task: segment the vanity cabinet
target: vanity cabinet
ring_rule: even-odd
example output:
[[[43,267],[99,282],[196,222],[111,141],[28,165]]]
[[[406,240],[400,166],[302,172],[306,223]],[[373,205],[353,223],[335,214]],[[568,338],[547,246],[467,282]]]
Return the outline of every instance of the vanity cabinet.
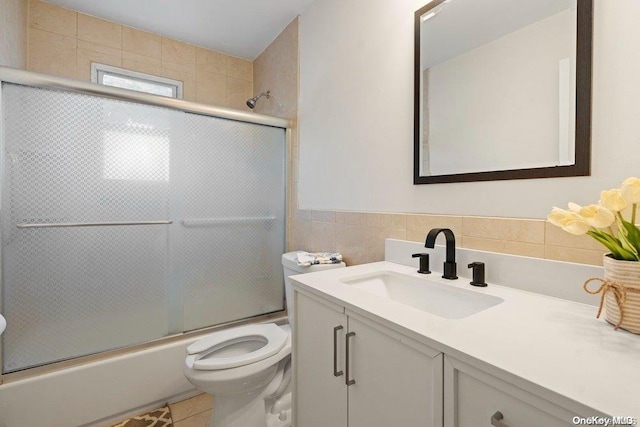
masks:
[[[443,390],[442,385],[443,354],[333,303],[311,294],[295,290],[294,295],[295,318],[293,355],[294,359],[294,425],[300,427],[386,427],[405,426],[442,427]]]
[[[572,421],[572,417],[599,415],[575,403],[572,408],[561,406],[536,394],[527,391],[513,384],[500,379],[465,363],[446,355],[444,359],[444,427],[477,427],[484,426],[507,427],[562,427],[575,425]]]
[[[294,372],[294,426],[317,427],[331,426],[347,427],[347,388],[344,382],[344,374],[338,377],[334,376],[333,343],[334,329],[336,339],[345,339],[345,330],[347,326],[347,317],[341,307],[315,300],[295,291],[294,296],[294,308],[295,314],[293,330],[293,349],[292,353]],[[344,352],[336,352],[337,365],[344,367]],[[338,344],[343,345],[343,341]]]

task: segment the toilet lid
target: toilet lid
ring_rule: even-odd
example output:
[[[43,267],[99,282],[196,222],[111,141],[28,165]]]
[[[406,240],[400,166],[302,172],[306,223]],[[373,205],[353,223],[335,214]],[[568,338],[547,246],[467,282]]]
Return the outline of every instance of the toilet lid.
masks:
[[[193,343],[187,349],[188,355],[195,355],[193,368],[197,370],[215,370],[226,369],[251,364],[267,358],[276,354],[285,346],[288,334],[275,324],[248,325],[217,332]],[[230,345],[249,340],[258,340],[267,342],[264,346],[254,351],[231,357],[216,357],[215,354],[206,358],[211,352],[224,348]]]

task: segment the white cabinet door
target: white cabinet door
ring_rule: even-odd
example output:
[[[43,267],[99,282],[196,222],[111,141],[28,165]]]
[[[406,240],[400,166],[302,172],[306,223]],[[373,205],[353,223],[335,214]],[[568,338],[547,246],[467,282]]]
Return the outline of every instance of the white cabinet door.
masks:
[[[603,415],[574,402],[562,402],[558,396],[541,396],[498,378],[449,356],[445,356],[444,370],[445,410],[445,427],[489,427],[493,426],[508,427],[565,427],[574,425],[571,419],[577,415],[582,416]]]
[[[363,320],[354,315],[349,315],[349,331],[352,335],[348,338],[349,350],[349,379],[356,382],[349,386],[349,427],[442,427],[442,362],[443,354],[438,352],[369,320]]]
[[[347,329],[347,318],[342,307],[315,298],[299,292],[295,290],[294,297],[295,322],[294,327],[293,356],[294,382],[294,427],[347,427],[347,388],[344,382],[344,346]],[[337,358],[334,365],[334,353]],[[334,335],[336,342],[334,347]]]

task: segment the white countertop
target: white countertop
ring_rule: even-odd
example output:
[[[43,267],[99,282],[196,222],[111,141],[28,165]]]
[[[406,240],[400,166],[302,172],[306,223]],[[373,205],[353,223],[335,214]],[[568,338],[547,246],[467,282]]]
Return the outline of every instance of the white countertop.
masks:
[[[416,273],[416,268],[385,261],[303,275],[292,276],[295,287],[324,297],[356,313],[370,318],[442,352],[466,361],[473,359],[481,369],[497,369],[516,383],[520,378],[530,383],[611,416],[631,416],[640,420],[640,336],[621,330],[616,331],[605,320],[596,320],[597,307],[492,284],[485,288],[469,286],[468,279],[444,280],[436,273],[427,276]],[[462,319],[448,320],[351,287],[341,282],[341,278],[378,271],[393,271],[485,294],[497,296],[504,299],[503,303]]]

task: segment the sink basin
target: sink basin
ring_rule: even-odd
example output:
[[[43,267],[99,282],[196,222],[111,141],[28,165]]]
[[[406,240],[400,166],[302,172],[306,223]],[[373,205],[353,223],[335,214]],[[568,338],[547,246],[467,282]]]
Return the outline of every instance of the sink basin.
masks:
[[[480,312],[503,302],[502,298],[462,289],[426,279],[418,278],[391,271],[385,271],[344,278],[342,282],[354,288],[413,307],[420,310],[448,319],[461,319]]]
[[[5,329],[6,325],[6,321],[2,315],[0,315],[0,335],[2,335],[2,334]]]

